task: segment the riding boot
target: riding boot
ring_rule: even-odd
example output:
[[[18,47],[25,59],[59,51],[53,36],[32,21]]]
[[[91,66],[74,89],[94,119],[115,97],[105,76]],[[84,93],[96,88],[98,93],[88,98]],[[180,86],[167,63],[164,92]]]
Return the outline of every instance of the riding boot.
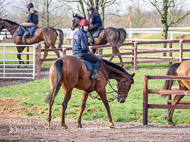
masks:
[[[92,70],[91,78],[96,81],[99,80],[100,80],[99,77],[98,73],[97,75],[97,70],[94,66],[93,72]]]
[[[30,34],[27,29],[23,26],[22,25],[20,26],[21,30],[25,31],[24,32],[23,37],[25,37],[29,35]]]
[[[94,41],[94,40],[90,32],[91,31],[87,31],[87,34],[90,39],[88,42],[93,43]]]

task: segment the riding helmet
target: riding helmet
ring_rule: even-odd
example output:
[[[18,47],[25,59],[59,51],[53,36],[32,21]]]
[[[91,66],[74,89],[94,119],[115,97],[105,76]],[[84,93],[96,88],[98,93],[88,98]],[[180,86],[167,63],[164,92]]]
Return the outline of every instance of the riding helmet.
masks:
[[[27,6],[27,8],[33,8],[34,6],[31,1]]]

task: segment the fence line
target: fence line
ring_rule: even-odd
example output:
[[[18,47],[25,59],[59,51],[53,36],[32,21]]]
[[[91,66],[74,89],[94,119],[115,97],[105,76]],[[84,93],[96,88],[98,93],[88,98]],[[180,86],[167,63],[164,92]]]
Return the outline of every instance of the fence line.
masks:
[[[149,75],[145,75],[143,81],[143,125],[147,125],[148,123],[148,110],[149,108],[154,109],[190,109],[190,106],[186,105],[171,105],[171,97],[172,96],[168,97],[167,105],[153,104],[149,104],[148,101],[148,95],[151,94],[168,94],[185,95],[190,95],[190,91],[184,90],[149,90],[148,87],[148,81],[149,79],[164,80],[190,80],[190,77],[188,76],[182,76],[184,77],[176,76],[163,76]],[[190,101],[180,101],[180,104],[190,104]]]

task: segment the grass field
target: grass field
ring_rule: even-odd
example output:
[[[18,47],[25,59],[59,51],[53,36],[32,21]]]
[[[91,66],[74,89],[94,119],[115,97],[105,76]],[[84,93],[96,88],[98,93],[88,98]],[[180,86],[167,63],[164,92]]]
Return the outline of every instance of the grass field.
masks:
[[[143,91],[143,75],[165,75],[167,70],[169,66],[168,63],[157,63],[155,64],[139,64],[138,69],[134,78],[134,83],[132,86],[125,103],[121,104],[116,101],[110,103],[110,107],[112,116],[114,122],[142,122],[142,118],[143,112],[142,113]],[[0,99],[11,98],[26,98],[18,105],[28,108],[29,111],[24,111],[18,115],[33,116],[38,116],[42,117],[47,118],[48,109],[48,105],[44,101],[46,96],[49,94],[50,90],[49,79],[41,79],[41,80],[29,82],[29,83],[11,86],[4,87],[0,88]],[[107,121],[107,117],[106,110],[102,102],[94,99],[88,98],[86,108],[86,110],[84,111],[82,119],[87,120],[97,120]],[[74,89],[71,99],[69,102],[66,114],[66,119],[77,119],[81,103],[81,99],[82,91]],[[149,123],[167,124],[167,121],[164,119],[166,115],[167,110],[149,109],[149,116],[148,114]],[[175,124],[190,124],[190,110],[175,110],[173,118]],[[52,115],[53,118],[61,116],[61,105],[63,101],[64,95],[63,89],[60,89],[58,96],[56,98],[53,106]],[[148,101],[152,104],[166,104],[166,100],[158,95],[150,95]],[[161,89],[164,81],[154,80],[149,80],[149,89]],[[48,67],[54,62],[47,62],[42,64],[42,67]],[[124,68],[130,71],[132,67],[131,65],[125,65]],[[161,45],[151,45],[145,47],[161,47]],[[116,81],[111,80],[112,85],[116,88]],[[180,44],[174,44],[172,48],[178,48]],[[183,100],[190,100],[190,96],[185,96]],[[117,94],[108,94],[108,98],[115,96]],[[112,50],[104,50],[105,53],[112,53]],[[107,92],[112,91],[108,85],[106,88]],[[184,48],[189,48],[189,44],[184,44]],[[178,53],[174,53],[172,56],[179,57]],[[184,53],[185,58],[189,56],[188,53]],[[114,58],[113,62],[117,62],[119,60]],[[7,51],[11,51],[13,50],[7,47]],[[154,56],[152,55],[146,54],[142,56]],[[124,59],[124,61],[129,61],[132,59]],[[7,56],[7,59],[12,58],[12,56]],[[159,56],[162,54],[154,54],[155,56]],[[128,72],[133,74],[133,70]],[[93,95],[97,95],[94,91]],[[16,55],[14,58],[16,59]],[[6,63],[10,63],[9,61]]]

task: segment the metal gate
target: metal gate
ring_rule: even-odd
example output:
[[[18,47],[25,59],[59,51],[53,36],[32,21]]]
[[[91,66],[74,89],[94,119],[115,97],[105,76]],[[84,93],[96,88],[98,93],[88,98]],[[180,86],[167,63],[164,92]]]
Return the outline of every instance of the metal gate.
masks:
[[[11,44],[5,45],[7,44],[1,44],[0,47],[0,79],[35,79],[35,45],[17,45]],[[32,52],[23,52],[18,54],[29,56],[30,55],[31,55],[30,58],[29,58],[25,60],[21,60],[25,62],[25,64],[21,64],[19,68],[15,68],[19,65],[19,59],[18,61],[17,56],[18,52],[13,52],[12,50],[10,51],[11,48],[16,48],[16,46],[32,48]],[[28,63],[27,65],[26,63],[27,61]],[[23,59],[22,55],[21,58]],[[16,59],[11,59],[14,58]],[[29,59],[32,58],[31,60]]]

